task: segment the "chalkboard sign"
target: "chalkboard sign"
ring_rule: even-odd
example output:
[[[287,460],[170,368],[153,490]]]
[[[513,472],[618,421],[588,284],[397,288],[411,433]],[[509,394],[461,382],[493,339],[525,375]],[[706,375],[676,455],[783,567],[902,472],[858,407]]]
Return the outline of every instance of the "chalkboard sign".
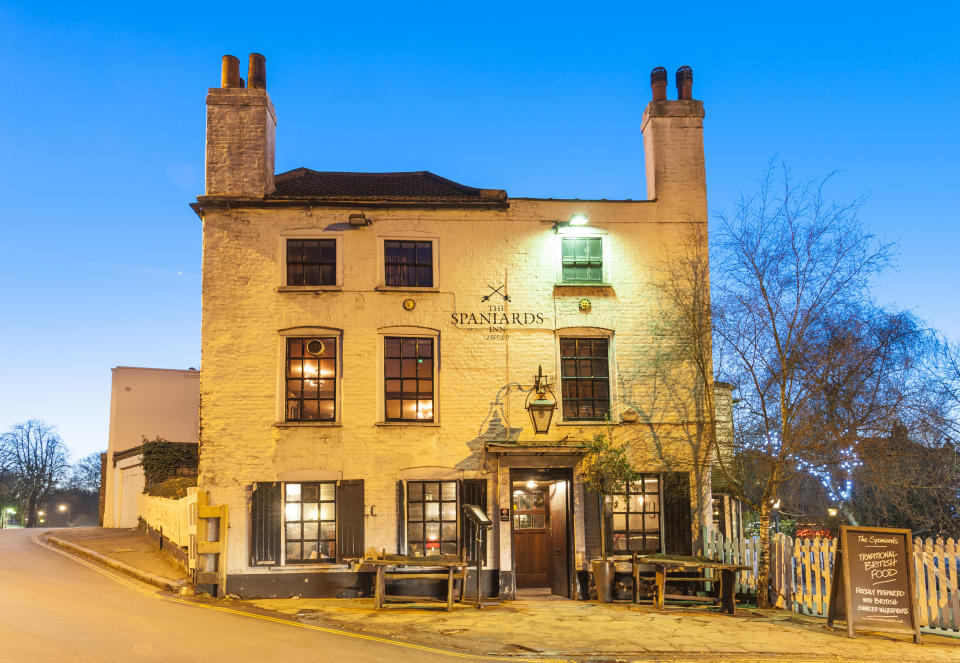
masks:
[[[904,529],[874,528],[841,526],[828,611],[828,625],[832,626],[834,619],[846,620],[849,638],[855,637],[854,631],[870,631],[912,633],[915,643],[920,643],[911,532]]]

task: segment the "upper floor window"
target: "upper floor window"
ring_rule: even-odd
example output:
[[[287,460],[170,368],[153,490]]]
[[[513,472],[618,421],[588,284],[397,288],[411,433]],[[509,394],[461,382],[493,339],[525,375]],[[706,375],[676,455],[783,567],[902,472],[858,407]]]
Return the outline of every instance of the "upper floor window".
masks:
[[[610,409],[609,382],[608,338],[561,338],[560,343],[562,396],[562,412],[564,420],[603,420],[608,418]]]
[[[315,337],[313,338],[287,338],[287,345],[285,379],[286,383],[286,421],[334,421],[336,417],[337,337]]]
[[[336,285],[336,239],[288,239],[286,249],[286,286],[329,286]]]
[[[561,278],[563,283],[603,283],[603,266],[602,237],[565,237],[561,239],[562,269]]]
[[[433,242],[428,241],[384,240],[385,285],[399,287],[433,287],[434,283],[433,274],[434,261],[433,254]]]
[[[660,551],[661,514],[660,487],[659,475],[641,475],[641,478],[628,484],[624,493],[613,495],[612,525],[613,551],[620,552],[656,553]]]
[[[429,422],[434,420],[434,339],[415,337],[385,337],[384,371],[385,405],[385,417],[387,421],[412,421]]]

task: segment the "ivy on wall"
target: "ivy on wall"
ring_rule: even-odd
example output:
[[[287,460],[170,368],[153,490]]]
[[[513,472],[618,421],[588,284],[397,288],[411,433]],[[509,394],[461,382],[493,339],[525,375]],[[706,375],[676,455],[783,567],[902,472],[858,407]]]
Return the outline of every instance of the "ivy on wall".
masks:
[[[198,462],[198,444],[171,442],[158,437],[153,440],[142,439],[142,466],[144,473],[147,492],[153,487],[177,477],[196,477]]]

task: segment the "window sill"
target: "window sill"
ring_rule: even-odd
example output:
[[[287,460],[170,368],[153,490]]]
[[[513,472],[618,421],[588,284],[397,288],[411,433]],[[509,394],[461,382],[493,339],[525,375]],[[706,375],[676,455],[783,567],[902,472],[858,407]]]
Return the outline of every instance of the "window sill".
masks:
[[[306,421],[302,422],[290,421],[284,421],[280,422],[275,422],[273,427],[282,428],[301,428],[324,427],[342,427],[341,422],[331,421]]]
[[[382,292],[413,293],[436,292],[440,291],[439,287],[434,286],[430,287],[402,286],[393,286],[379,285],[375,287],[375,291]]]
[[[320,571],[320,572],[327,571],[332,572],[339,571],[350,570],[351,565],[347,563],[339,563],[334,562],[330,563],[300,564],[290,564],[273,566],[267,567],[270,572],[286,572],[309,571],[313,572]]]
[[[606,282],[559,282],[554,284],[554,287],[558,289],[575,288],[590,288],[613,289],[613,284]]]
[[[425,427],[440,427],[441,423],[433,421],[429,422],[409,421],[381,421],[375,423],[375,426],[384,427],[406,426]]]
[[[277,293],[315,293],[327,291],[342,291],[342,285],[319,285],[317,286],[277,286]]]

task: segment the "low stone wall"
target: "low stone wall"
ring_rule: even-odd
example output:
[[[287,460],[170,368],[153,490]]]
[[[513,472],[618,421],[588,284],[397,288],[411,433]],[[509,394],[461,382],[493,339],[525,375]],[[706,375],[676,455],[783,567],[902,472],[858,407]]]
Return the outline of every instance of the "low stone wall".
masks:
[[[143,520],[149,528],[162,532],[163,536],[176,546],[183,548],[188,548],[190,535],[189,529],[191,508],[196,502],[196,489],[192,489],[191,494],[181,499],[171,499],[147,495],[141,495],[140,513]]]

